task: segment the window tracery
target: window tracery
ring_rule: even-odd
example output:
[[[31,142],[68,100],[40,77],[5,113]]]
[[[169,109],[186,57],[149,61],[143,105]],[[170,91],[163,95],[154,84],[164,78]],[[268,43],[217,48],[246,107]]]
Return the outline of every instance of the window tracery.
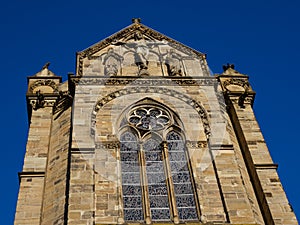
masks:
[[[135,126],[140,129],[145,130],[158,130],[164,128],[170,121],[170,119],[167,113],[163,110],[158,108],[150,107],[139,107],[131,112],[129,116],[129,123]]]

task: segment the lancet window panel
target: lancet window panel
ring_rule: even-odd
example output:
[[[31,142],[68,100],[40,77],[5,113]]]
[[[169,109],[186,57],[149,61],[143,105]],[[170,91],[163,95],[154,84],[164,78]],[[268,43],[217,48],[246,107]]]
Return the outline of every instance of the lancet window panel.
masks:
[[[141,221],[144,219],[142,203],[142,189],[140,179],[140,168],[138,160],[138,144],[137,139],[135,135],[128,131],[121,135],[120,156],[122,172],[122,184],[123,198],[124,216],[126,221]]]
[[[164,170],[163,159],[163,147],[161,143],[153,138],[149,138],[143,145],[143,149],[145,152],[146,168],[146,172],[148,187],[152,187],[148,189],[150,205],[152,220],[170,220],[170,209],[169,204],[167,187],[166,180],[166,175]],[[160,191],[155,190],[158,184]]]
[[[174,188],[175,195],[177,208],[178,210],[179,218],[183,220],[194,220],[198,219],[192,184],[190,174],[188,167],[188,163],[184,146],[184,141],[180,135],[174,131],[171,131],[167,136],[168,149],[169,153],[169,162],[171,165],[171,171]]]

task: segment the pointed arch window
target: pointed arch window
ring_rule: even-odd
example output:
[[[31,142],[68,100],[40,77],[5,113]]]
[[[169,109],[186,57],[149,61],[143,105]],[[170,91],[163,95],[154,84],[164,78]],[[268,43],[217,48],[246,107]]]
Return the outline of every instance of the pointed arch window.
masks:
[[[142,105],[135,108],[127,113],[126,121],[121,123],[123,126],[120,138],[121,144],[120,150],[122,179],[122,190],[124,214],[124,220],[128,222],[147,221],[145,223],[161,221],[171,221],[178,222],[183,221],[198,220],[198,212],[195,200],[195,194],[185,145],[184,136],[176,121],[178,120],[170,111],[158,106],[146,105]]]

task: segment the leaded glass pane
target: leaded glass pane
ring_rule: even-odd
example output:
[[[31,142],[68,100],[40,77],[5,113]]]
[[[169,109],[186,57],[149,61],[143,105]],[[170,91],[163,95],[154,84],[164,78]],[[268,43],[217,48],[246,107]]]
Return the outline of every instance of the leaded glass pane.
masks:
[[[189,171],[187,165],[187,163],[185,162],[176,162],[172,161],[171,160],[170,165],[172,172],[173,173],[184,171]]]
[[[121,156],[121,161],[131,161],[138,162],[138,156],[137,152],[123,152],[119,155]]]
[[[126,209],[125,207],[124,212],[124,217],[125,221],[139,221],[143,220],[143,210],[141,209]]]
[[[148,151],[150,152],[145,152],[145,155],[146,161],[162,161],[162,154],[161,152],[153,151],[152,152]]]
[[[189,208],[178,208],[178,210],[179,218],[183,220],[196,220],[198,219],[197,212],[195,207],[191,207]]]
[[[172,141],[168,142],[168,148],[170,152],[177,151],[182,151],[183,153],[184,149],[184,145],[183,141]]]
[[[124,199],[124,208],[141,208],[142,206],[142,200],[140,196],[125,196]]]
[[[123,195],[128,196],[133,196],[133,195],[137,196],[141,196],[142,192],[141,187],[136,185],[123,185],[122,187],[123,191]]]
[[[186,161],[185,152],[169,152],[169,160],[172,161]]]
[[[163,196],[159,195],[155,196],[154,194],[154,196],[150,196],[150,207],[153,208],[168,208],[169,206],[168,200],[168,196],[167,195]]]
[[[147,173],[148,183],[149,184],[156,184],[165,183],[166,178],[164,173]]]
[[[142,199],[142,190],[140,184],[141,183],[140,178],[140,171],[138,151],[138,145],[136,137],[130,132],[125,132],[121,137],[121,144],[120,155],[122,175],[122,185],[123,197],[124,215],[125,221],[139,221],[143,220]]]
[[[167,195],[168,193],[167,188],[166,190],[166,185],[164,184],[150,184],[152,185],[148,185],[149,194],[150,192],[153,195]]]
[[[170,214],[169,205],[168,192],[166,182],[166,177],[163,163],[162,150],[162,145],[156,140],[151,138],[144,143],[143,148],[145,150],[146,166],[146,170],[148,185],[148,190],[150,203],[150,207],[153,221],[166,220],[170,220]],[[156,110],[151,112],[156,113]]]
[[[165,209],[151,209],[152,219],[153,220],[155,221],[160,220],[170,220],[170,212],[169,208]]]
[[[140,171],[140,167],[138,163],[139,162],[126,161],[125,161],[121,162],[122,173],[123,172],[138,172]]]
[[[121,183],[126,184],[139,184],[140,182],[140,174],[138,173],[124,173],[126,172],[122,173],[122,180],[123,182]]]
[[[167,135],[170,165],[176,200],[177,210],[178,208],[179,218],[182,220],[194,220],[198,219],[195,203],[194,195],[191,180],[190,173],[188,167],[185,151],[184,142],[179,134],[173,131]]]
[[[143,144],[143,149],[146,151],[151,151],[155,150],[157,151],[161,151],[161,147],[159,142],[156,140],[152,138],[148,140]]]
[[[192,195],[178,195],[176,198],[176,200],[178,207],[194,207],[195,205],[194,196]]]
[[[178,196],[182,194],[189,194],[193,193],[193,189],[191,183],[186,183],[182,184],[174,184],[174,190],[176,195]]]
[[[125,132],[121,135],[120,140],[122,142],[127,142],[125,143],[130,142],[136,142],[136,136],[132,133],[128,131],[126,132]]]
[[[149,172],[162,172],[164,169],[163,162],[161,161],[157,161],[155,162],[147,162],[146,165],[146,171]]]
[[[189,173],[185,172],[178,172],[180,173],[176,173],[172,175],[173,181],[175,183],[185,183],[189,182],[190,184],[190,177]]]
[[[181,136],[177,133],[173,131],[172,130],[169,134],[168,132],[167,139],[169,141],[173,141],[182,140]]]

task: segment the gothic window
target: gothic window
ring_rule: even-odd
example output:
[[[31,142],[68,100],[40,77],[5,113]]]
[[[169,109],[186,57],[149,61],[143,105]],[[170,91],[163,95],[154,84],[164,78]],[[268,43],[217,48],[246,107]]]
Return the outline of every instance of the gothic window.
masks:
[[[181,221],[198,220],[198,215],[194,195],[194,191],[187,158],[184,139],[180,128],[174,125],[174,115],[167,110],[160,107],[147,105],[137,107],[127,113],[126,119],[122,123],[124,130],[120,138],[121,144],[120,155],[121,159],[122,181],[123,203],[125,221],[131,222],[148,220],[153,221]]]

